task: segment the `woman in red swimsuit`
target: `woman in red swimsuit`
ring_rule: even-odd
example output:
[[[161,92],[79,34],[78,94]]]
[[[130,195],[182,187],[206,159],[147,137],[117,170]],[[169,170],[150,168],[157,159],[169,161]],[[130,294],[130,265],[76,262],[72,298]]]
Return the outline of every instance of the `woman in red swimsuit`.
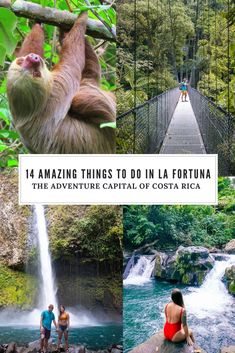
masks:
[[[166,322],[164,326],[164,335],[166,339],[175,342],[181,342],[186,340],[189,345],[193,345],[194,341],[193,333],[188,327],[187,322],[186,311],[184,307],[183,297],[181,291],[178,289],[173,289],[171,296],[172,302],[168,303],[165,307]]]

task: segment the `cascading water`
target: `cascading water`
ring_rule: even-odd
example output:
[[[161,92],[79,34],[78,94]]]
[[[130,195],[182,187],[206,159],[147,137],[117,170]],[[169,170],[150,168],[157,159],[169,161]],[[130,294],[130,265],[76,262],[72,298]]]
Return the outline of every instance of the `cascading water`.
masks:
[[[31,311],[9,308],[0,311],[0,343],[8,343],[13,341],[20,345],[24,345],[39,339],[39,324],[42,311],[47,309],[49,304],[53,304],[56,321],[58,320],[58,305],[56,295],[56,287],[53,274],[50,254],[49,249],[49,242],[48,238],[46,220],[44,212],[44,208],[41,204],[34,207],[34,227],[33,236],[31,240],[32,245],[37,245],[39,249],[39,267],[41,274],[41,290],[37,307]],[[89,311],[75,306],[71,308],[66,306],[66,310],[70,315],[70,344],[76,344],[80,341],[90,349],[104,349],[113,342],[116,343],[122,342],[122,326],[118,323],[110,321],[110,316],[100,311],[99,320]],[[57,334],[52,324],[52,341],[57,342]],[[37,237],[37,244],[35,241]]]
[[[41,275],[41,291],[38,302],[37,308],[36,308],[30,312],[21,312],[12,310],[11,315],[9,310],[1,311],[0,318],[0,327],[2,323],[7,326],[38,326],[40,321],[41,312],[47,309],[49,304],[54,304],[54,313],[57,321],[58,315],[58,303],[56,295],[57,288],[56,287],[52,269],[51,258],[49,250],[49,243],[46,220],[43,205],[35,205],[34,208],[35,219],[34,226],[34,234],[36,235],[40,258],[39,267]],[[73,308],[66,308],[70,314],[70,319],[72,327],[93,326],[103,326],[89,311],[82,309],[77,310],[74,306]]]
[[[42,280],[42,288],[40,301],[40,305],[42,309],[46,309],[49,304],[53,304],[56,313],[58,309],[58,305],[56,295],[56,288],[52,270],[51,259],[49,249],[49,243],[47,231],[46,220],[43,205],[35,205],[35,209],[37,230],[37,235],[39,247],[40,257],[40,269]]]
[[[53,304],[56,318],[58,314],[58,303],[56,295],[57,289],[56,287],[52,269],[50,252],[49,249],[49,242],[45,214],[43,205],[35,205],[36,225],[38,243],[39,247],[40,259],[40,269],[42,281],[41,296],[39,303],[40,307],[40,311],[47,309],[49,304]],[[86,326],[95,325],[99,325],[90,313],[80,312],[79,315],[77,311],[77,314],[74,309],[70,309],[70,318],[71,324],[75,325]]]
[[[142,285],[150,281],[154,266],[154,264],[153,257],[143,256],[141,256],[137,263],[131,268],[129,274],[125,280],[123,282],[124,285]]]
[[[235,255],[221,254],[222,261],[216,260],[213,268],[208,274],[200,287],[190,287],[162,281],[153,280],[145,286],[141,283],[134,286],[124,286],[124,316],[125,320],[124,331],[124,341],[125,353],[129,352],[134,347],[144,341],[156,332],[162,330],[165,320],[164,307],[171,299],[171,291],[178,285],[182,291],[187,312],[189,326],[193,331],[196,338],[196,343],[204,350],[209,353],[219,352],[221,347],[234,345],[235,339],[234,321],[235,313],[235,298],[229,293],[223,280],[225,269],[235,263]],[[131,274],[130,271],[127,281]]]
[[[209,316],[217,314],[222,313],[228,309],[233,302],[233,297],[229,294],[225,285],[222,281],[225,271],[225,269],[235,263],[235,255],[226,255],[224,260],[220,261],[215,261],[215,264],[213,268],[206,277],[201,287],[199,288],[189,288],[192,292],[185,296],[185,304],[188,309],[190,313],[202,319]]]

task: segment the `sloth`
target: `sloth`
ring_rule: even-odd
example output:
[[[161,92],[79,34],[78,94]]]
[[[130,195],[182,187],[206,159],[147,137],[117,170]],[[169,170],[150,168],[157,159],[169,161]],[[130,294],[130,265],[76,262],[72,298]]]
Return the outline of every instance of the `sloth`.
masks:
[[[115,134],[114,129],[108,127],[100,128],[100,123],[115,122],[116,108],[114,95],[100,89],[101,69],[97,56],[85,36],[87,19],[87,13],[82,13],[78,18],[70,31],[63,38],[59,61],[51,71],[47,68],[43,55],[44,32],[40,24],[35,24],[23,43],[21,48],[9,68],[7,82],[7,93],[14,126],[19,133],[24,144],[31,153],[52,154],[72,154],[115,153]]]

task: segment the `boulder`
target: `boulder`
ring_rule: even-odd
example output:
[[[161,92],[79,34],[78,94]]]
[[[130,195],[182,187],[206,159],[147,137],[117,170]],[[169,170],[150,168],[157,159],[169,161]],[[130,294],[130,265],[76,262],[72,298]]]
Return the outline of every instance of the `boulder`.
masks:
[[[78,353],[85,353],[86,351],[85,347],[82,345],[77,347],[76,346],[75,352]]]
[[[235,254],[235,239],[232,239],[232,240],[228,242],[225,246],[224,251],[230,254]]]
[[[109,351],[112,353],[122,353],[123,351],[123,347],[120,345],[113,345]]]
[[[213,254],[220,253],[221,253],[221,250],[215,247],[213,247],[209,249],[209,252]]]
[[[17,353],[17,346],[15,342],[12,342],[8,344],[6,351],[6,353]]]
[[[220,353],[235,353],[235,346],[233,345],[234,346],[223,347],[220,349]]]
[[[178,343],[173,343],[165,339],[162,330],[154,335],[149,339],[145,342],[136,347],[128,353],[192,353],[192,347],[188,346],[186,342]],[[194,352],[197,351],[202,353],[206,353],[205,351],[198,347],[197,348],[196,343],[193,348],[194,348]]]
[[[226,261],[228,259],[228,255],[226,254],[220,253],[216,254],[214,253],[212,254],[214,259],[217,261]]]
[[[203,247],[197,246],[186,247],[180,246],[175,253],[165,253],[159,252],[156,254],[155,263],[154,273],[155,277],[166,280],[185,284],[190,285],[201,285],[206,276],[213,266],[215,261],[212,255],[210,255],[209,250]]]
[[[227,283],[227,286],[229,293],[235,296],[235,265],[229,266],[231,267],[226,268],[225,273],[225,279]]]

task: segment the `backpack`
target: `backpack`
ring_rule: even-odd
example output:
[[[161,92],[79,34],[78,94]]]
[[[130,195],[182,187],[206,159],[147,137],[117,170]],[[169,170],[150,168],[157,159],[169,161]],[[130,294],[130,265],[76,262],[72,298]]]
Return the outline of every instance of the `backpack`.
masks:
[[[187,88],[187,83],[183,82],[181,82],[179,86],[179,90],[183,90],[183,88]]]

